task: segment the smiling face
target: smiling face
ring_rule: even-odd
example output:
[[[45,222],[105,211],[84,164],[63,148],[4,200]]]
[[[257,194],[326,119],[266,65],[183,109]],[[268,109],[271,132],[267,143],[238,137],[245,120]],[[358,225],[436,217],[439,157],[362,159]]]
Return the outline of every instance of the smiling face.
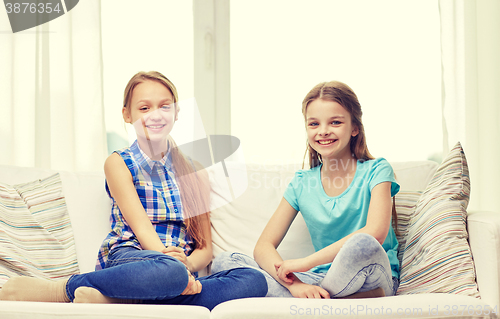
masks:
[[[170,90],[158,81],[149,80],[145,80],[134,87],[130,102],[127,107],[124,107],[122,112],[125,122],[133,124],[136,131],[139,143],[147,141],[153,142],[166,143],[166,138],[171,131],[177,118],[177,111],[174,102],[174,98]]]
[[[306,127],[309,145],[324,159],[341,159],[352,158],[350,147],[350,140],[352,136],[356,136],[359,132],[357,128],[352,125],[350,113],[340,104],[336,102],[320,99],[316,99],[308,104],[306,112]]]

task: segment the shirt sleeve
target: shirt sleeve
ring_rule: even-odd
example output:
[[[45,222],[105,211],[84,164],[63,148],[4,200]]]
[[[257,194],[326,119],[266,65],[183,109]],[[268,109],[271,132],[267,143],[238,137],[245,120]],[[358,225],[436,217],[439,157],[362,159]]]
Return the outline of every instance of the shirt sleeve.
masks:
[[[295,210],[300,211],[299,207],[298,198],[299,198],[302,191],[302,185],[303,171],[298,171],[288,185],[283,196],[285,199]]]
[[[396,181],[392,167],[386,159],[382,158],[378,158],[380,159],[376,159],[373,165],[369,185],[370,191],[377,185],[383,182],[391,182],[391,196],[395,196],[400,190],[400,186]]]

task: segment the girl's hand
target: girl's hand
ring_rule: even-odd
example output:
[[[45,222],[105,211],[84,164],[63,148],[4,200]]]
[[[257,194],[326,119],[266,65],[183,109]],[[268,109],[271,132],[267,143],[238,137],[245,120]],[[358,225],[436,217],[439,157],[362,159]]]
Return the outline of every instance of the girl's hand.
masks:
[[[289,291],[295,297],[300,298],[304,298],[329,299],[330,297],[329,293],[324,289],[318,286],[303,283],[299,280],[296,280],[292,285],[288,287]]]
[[[194,276],[190,273],[189,274],[189,279],[188,284],[184,291],[180,294],[183,295],[192,295],[200,293],[202,289],[202,286],[200,282],[196,280],[195,280]]]
[[[293,283],[295,276],[293,276],[293,272],[301,272],[309,270],[310,268],[305,257],[300,259],[295,259],[282,261],[275,263],[275,267],[277,275],[280,279],[287,283]]]
[[[189,260],[185,254],[184,250],[178,247],[173,246],[169,246],[162,250],[162,254],[168,255],[175,258],[183,263],[190,272],[192,268],[190,263]]]

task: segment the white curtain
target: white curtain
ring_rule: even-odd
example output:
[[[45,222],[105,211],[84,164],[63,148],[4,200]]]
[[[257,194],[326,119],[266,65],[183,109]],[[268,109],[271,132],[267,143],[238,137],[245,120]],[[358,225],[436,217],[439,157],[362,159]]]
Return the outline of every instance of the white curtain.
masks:
[[[100,8],[100,0],[81,1],[70,11],[54,20],[31,29],[12,34],[7,16],[0,18],[0,147],[0,164],[74,171],[87,171],[102,170],[104,160],[106,156],[106,133],[104,124]]]
[[[468,208],[474,210],[488,210],[500,213],[500,167],[499,163],[500,151],[500,2],[496,0],[440,0],[439,4],[441,24],[443,121],[444,152],[447,152],[458,140],[462,143],[468,161],[471,181],[471,200]]]

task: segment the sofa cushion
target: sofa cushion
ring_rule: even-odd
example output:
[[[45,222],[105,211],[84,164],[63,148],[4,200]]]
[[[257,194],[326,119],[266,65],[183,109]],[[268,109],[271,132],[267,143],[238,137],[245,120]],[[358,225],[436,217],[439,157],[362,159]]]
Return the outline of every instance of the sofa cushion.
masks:
[[[400,184],[400,192],[405,191],[423,191],[429,183],[438,167],[438,163],[431,161],[409,161],[405,162],[389,162],[393,168],[397,182]]]
[[[67,211],[65,199],[62,190],[62,183],[58,173],[46,178],[12,186],[5,184],[0,184],[0,287],[12,276],[22,275],[50,279],[60,279],[79,272],[71,223]]]
[[[177,319],[181,318],[190,319],[211,319],[210,312],[207,308],[201,306],[185,305],[162,305],[128,304],[103,304],[81,303],[64,303],[42,302],[1,301],[0,301],[0,318],[5,319],[62,319],[66,318],[85,319]]]
[[[476,319],[497,318],[498,306],[491,307],[482,300],[469,297],[445,294],[420,294],[418,295],[393,296],[381,298],[351,299],[318,299],[296,298],[251,298],[232,300],[220,304],[211,311],[211,319],[256,318],[271,318],[275,319],[296,318],[307,319],[330,318],[353,319],[365,318],[369,319],[378,318],[411,318],[428,319],[449,318]]]
[[[417,204],[408,229],[406,244],[403,255],[400,283],[398,294],[432,293],[448,293],[461,294],[479,297],[475,276],[474,267],[467,239],[466,221],[467,215],[466,209],[468,204],[470,189],[469,174],[465,155],[461,146],[458,142],[439,167]]]

